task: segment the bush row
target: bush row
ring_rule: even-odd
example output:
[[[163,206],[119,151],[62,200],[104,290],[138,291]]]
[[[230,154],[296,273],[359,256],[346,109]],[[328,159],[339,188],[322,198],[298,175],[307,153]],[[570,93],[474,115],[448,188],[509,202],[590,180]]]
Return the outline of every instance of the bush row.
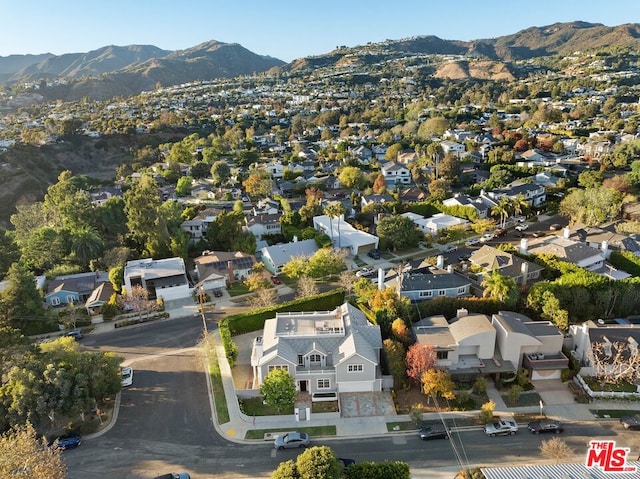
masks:
[[[386,462],[381,463],[367,462],[355,463],[344,469],[344,474],[347,479],[387,479],[391,478],[398,479],[410,479],[410,473],[409,464],[398,461]]]

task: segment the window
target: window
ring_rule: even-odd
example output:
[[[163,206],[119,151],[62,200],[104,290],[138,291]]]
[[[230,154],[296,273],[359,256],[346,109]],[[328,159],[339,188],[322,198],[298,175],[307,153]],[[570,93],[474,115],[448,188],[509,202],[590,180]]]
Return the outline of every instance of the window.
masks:
[[[465,294],[466,290],[466,288],[464,285],[463,287],[459,287],[457,291],[457,293],[458,295]]]
[[[309,355],[309,360],[312,365],[316,365],[321,363],[321,356],[318,354],[313,354]]]
[[[442,360],[448,359],[448,351],[437,351],[437,359]]]
[[[363,365],[361,364],[350,364],[352,365],[348,365],[348,372],[362,372],[363,370]]]
[[[303,355],[298,355],[298,365],[302,366],[303,364],[304,366],[304,360]]]
[[[330,388],[330,380],[328,379],[318,379],[317,382],[317,388],[320,389],[326,389]]]
[[[288,373],[288,366],[286,365],[269,365],[268,370],[270,372],[276,369],[281,370],[287,371]]]
[[[446,294],[446,290],[439,290],[438,295],[441,296],[445,296]]]
[[[420,291],[419,294],[420,297],[432,297],[432,291]]]
[[[51,304],[54,306],[60,305],[60,299],[57,297],[55,296],[51,298]]]

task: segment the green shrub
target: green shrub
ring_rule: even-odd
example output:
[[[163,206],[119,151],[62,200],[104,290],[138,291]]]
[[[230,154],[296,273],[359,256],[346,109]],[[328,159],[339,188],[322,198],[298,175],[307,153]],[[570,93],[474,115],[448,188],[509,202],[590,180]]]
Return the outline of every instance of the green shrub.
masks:
[[[238,351],[237,345],[233,341],[231,338],[231,333],[228,326],[228,318],[224,318],[218,325],[220,334],[222,342],[230,367],[234,366],[237,359]]]
[[[378,463],[370,462],[364,462],[353,464],[344,470],[344,477],[348,479],[387,479],[391,478],[398,479],[410,479],[410,470],[408,464],[400,461]]]

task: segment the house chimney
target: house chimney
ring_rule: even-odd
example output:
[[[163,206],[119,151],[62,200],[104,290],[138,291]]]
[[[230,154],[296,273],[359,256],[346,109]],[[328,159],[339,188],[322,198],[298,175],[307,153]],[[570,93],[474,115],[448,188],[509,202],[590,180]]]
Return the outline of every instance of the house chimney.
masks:
[[[569,239],[570,237],[571,232],[569,226],[566,226],[563,231],[563,236],[565,239]]]
[[[385,276],[383,268],[379,268],[378,271],[378,289],[380,290],[384,289],[384,278]]]
[[[521,266],[522,281],[522,285],[525,285],[527,282],[527,278],[529,271],[529,263],[525,261],[524,261]]]
[[[296,243],[297,241],[298,243],[298,239],[297,235],[294,235],[292,239],[292,242]]]
[[[454,271],[453,265],[448,265],[446,269],[449,274],[452,274]]]
[[[520,248],[519,250],[520,254],[527,255],[528,253],[528,241],[526,238],[522,238],[520,241]]]
[[[459,308],[461,309],[457,309],[456,315],[456,319],[457,317],[459,319],[468,315],[468,310],[464,308]]]
[[[234,268],[233,262],[234,261],[231,260],[227,261],[228,283],[230,284],[234,282],[235,281]]]
[[[437,258],[436,266],[440,269],[443,269],[444,267],[444,256],[442,255],[438,255]]]
[[[610,253],[608,247],[608,242],[607,240],[603,240],[601,244],[601,248],[605,259],[607,259],[610,255]]]

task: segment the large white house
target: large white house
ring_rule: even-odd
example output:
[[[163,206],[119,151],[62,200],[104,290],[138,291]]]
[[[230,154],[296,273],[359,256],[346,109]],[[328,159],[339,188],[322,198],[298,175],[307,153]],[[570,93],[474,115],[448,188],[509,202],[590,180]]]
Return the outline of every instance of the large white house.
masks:
[[[332,311],[296,312],[276,313],[276,317],[265,321],[263,335],[254,341],[251,359],[255,381],[254,387],[259,387],[269,372],[275,369],[285,370],[295,379],[297,390],[309,392],[312,396],[318,393],[361,392],[382,391],[383,381],[380,365],[380,352],[382,348],[382,340],[379,326],[372,324],[359,309],[346,302]]]
[[[344,220],[344,216],[340,214],[340,217],[332,218],[326,215],[322,215],[313,217],[314,228],[319,231],[323,232],[332,239],[333,244],[335,248],[348,248],[350,253],[355,256],[365,254],[370,250],[378,248],[379,241],[378,237],[369,233],[357,229]]]

